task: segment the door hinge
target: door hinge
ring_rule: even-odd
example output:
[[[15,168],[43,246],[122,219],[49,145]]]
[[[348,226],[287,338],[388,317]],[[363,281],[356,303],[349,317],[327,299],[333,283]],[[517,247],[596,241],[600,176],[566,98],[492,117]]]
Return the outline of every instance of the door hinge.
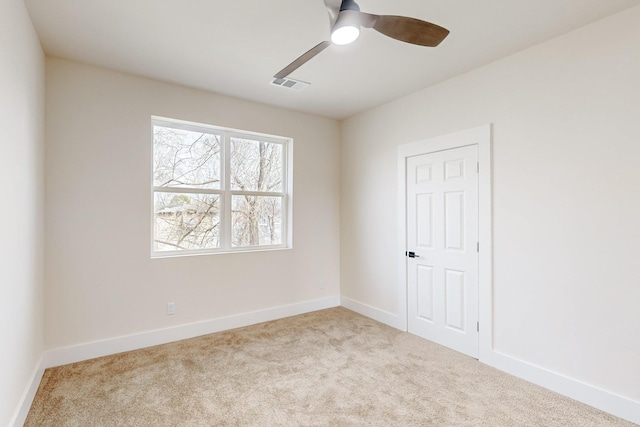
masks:
[[[479,242],[477,242],[477,252],[479,252]]]
[[[479,322],[477,322],[477,332],[479,332]]]
[[[479,162],[477,162],[477,173],[479,173]]]

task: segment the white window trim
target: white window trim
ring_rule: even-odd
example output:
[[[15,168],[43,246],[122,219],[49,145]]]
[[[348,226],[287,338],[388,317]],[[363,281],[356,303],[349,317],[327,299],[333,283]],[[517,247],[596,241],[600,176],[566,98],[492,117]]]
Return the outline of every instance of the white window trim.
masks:
[[[293,249],[292,231],[293,227],[293,139],[279,136],[216,126],[212,125],[157,116],[151,116],[151,140],[150,213],[150,244],[151,258],[165,258],[204,255],[268,251]],[[168,187],[157,187],[153,185],[154,163],[154,149],[153,126],[163,126],[192,131],[205,131],[220,135],[222,140],[221,153],[222,160],[221,169],[221,189],[211,189]],[[166,251],[155,251],[155,219],[154,200],[156,192],[204,194],[219,194],[221,198],[220,220],[222,225],[220,232],[220,248],[215,248]],[[251,137],[257,137],[262,141],[283,145],[283,192],[265,192],[232,190],[227,187],[230,182],[230,160],[229,151],[232,137],[244,138]],[[231,232],[233,227],[225,225],[230,223],[231,219],[232,195],[265,196],[282,197],[281,215],[282,229],[282,243],[277,245],[268,245],[233,247]]]

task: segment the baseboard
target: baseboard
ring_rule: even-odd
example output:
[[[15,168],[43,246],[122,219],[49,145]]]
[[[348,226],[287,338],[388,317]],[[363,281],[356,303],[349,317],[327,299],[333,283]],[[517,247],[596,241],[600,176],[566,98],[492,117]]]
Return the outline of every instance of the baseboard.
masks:
[[[398,315],[384,311],[374,307],[354,300],[343,296],[340,299],[340,305],[346,308],[362,315],[397,329],[403,330],[402,323]]]
[[[153,346],[251,325],[329,308],[340,306],[340,297],[335,296],[257,311],[219,318],[136,334],[81,344],[68,347],[49,350],[44,353],[42,366],[46,368],[64,365],[90,359]]]
[[[41,356],[30,378],[30,381],[21,398],[18,406],[9,424],[9,427],[22,427],[26,419],[39,386],[45,369],[43,366],[43,359]]]
[[[512,357],[494,350],[484,352],[485,357],[481,357],[480,361],[495,368],[570,398],[626,420],[640,425],[640,403],[594,386]]]
[[[480,351],[481,356],[480,361],[497,369],[588,405],[621,418],[640,425],[640,403],[554,372],[542,368],[493,350]],[[379,309],[343,296],[340,300],[340,305],[364,316],[398,329],[403,330],[399,316]]]
[[[333,296],[327,298],[283,306],[173,327],[46,351],[43,355],[33,374],[31,383],[25,392],[19,408],[9,426],[18,427],[23,424],[46,368],[77,362],[89,359],[152,346],[283,318],[334,307],[340,305],[357,313],[395,328],[402,330],[402,323],[397,314],[390,313],[346,297]],[[619,417],[640,425],[640,403],[512,357],[494,350],[481,352],[481,362],[500,370]]]

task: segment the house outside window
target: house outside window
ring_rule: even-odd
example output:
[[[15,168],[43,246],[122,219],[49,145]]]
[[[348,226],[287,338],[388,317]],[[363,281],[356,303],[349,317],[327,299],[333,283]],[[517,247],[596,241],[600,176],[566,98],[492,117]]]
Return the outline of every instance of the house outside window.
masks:
[[[292,187],[291,166],[292,139],[259,134],[164,118],[152,117],[153,143],[153,189],[152,256],[157,257],[179,255],[291,248],[291,191]]]

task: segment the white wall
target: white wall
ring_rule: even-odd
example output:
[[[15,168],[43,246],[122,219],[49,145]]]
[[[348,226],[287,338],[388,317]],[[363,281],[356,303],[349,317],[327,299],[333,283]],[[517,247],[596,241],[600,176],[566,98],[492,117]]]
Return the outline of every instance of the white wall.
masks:
[[[339,124],[335,121],[91,67],[64,60],[47,58],[46,171],[46,302],[45,335],[47,348],[51,349],[272,308],[339,295]],[[155,259],[150,259],[151,114],[294,138],[294,243],[293,250]],[[172,317],[166,314],[166,302],[176,302],[176,312]]]
[[[636,7],[474,71],[346,120],[342,129],[341,238],[341,283],[343,296],[385,312],[398,313],[397,289],[396,164],[398,145],[490,123],[493,127],[493,221],[494,233],[493,344],[496,352],[640,403],[640,196],[640,7]]]
[[[8,425],[21,403],[35,373],[43,349],[43,221],[42,214],[44,185],[43,180],[44,80],[44,57],[22,0],[5,0],[0,3],[0,179],[2,186],[0,208],[0,293],[2,304],[0,312],[0,425]]]

